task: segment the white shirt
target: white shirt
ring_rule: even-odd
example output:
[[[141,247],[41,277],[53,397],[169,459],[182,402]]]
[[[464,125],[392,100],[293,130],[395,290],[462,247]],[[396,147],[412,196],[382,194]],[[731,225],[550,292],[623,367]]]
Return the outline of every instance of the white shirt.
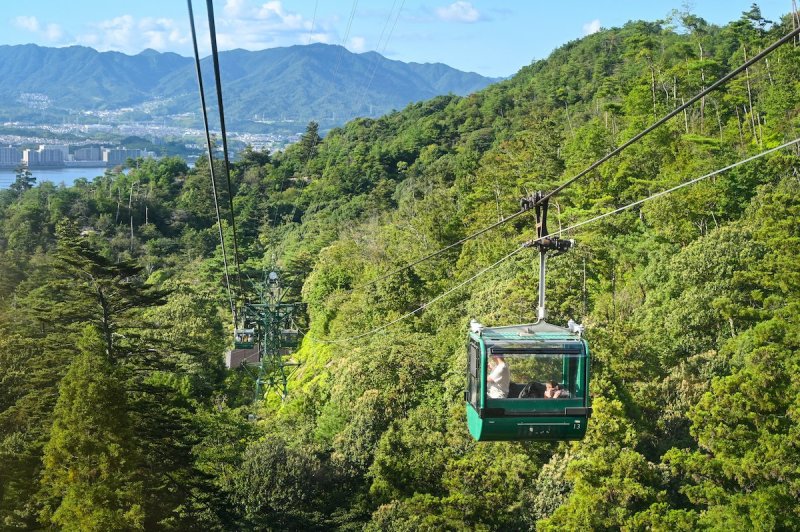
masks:
[[[506,363],[504,361],[497,364],[487,379],[487,393],[490,398],[506,398],[508,394],[510,382],[510,371]]]

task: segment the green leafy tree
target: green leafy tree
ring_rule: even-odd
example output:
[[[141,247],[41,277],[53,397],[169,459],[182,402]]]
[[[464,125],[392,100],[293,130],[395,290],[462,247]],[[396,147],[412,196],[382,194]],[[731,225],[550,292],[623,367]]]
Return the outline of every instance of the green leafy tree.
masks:
[[[797,490],[800,485],[800,464],[796,450],[798,445],[797,422],[797,399],[800,394],[796,377],[796,355],[800,346],[797,340],[800,326],[796,318],[800,305],[793,303],[773,319],[762,323],[730,343],[731,356],[744,357],[742,366],[729,376],[715,379],[712,387],[690,411],[691,430],[699,445],[696,451],[673,449],[664,457],[674,472],[689,479],[681,491],[701,510],[698,522],[702,525],[716,527],[767,530],[790,530],[800,527],[800,511],[797,505]]]

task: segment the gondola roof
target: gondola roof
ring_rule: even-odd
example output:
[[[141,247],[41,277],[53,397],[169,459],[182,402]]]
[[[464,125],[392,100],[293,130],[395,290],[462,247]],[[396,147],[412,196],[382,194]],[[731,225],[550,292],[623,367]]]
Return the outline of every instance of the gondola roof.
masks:
[[[537,323],[495,327],[484,327],[480,329],[479,334],[488,349],[494,346],[509,348],[533,348],[546,345],[550,346],[554,343],[562,344],[567,347],[580,345],[581,341],[580,334],[572,332],[568,328],[560,327],[543,321]]]

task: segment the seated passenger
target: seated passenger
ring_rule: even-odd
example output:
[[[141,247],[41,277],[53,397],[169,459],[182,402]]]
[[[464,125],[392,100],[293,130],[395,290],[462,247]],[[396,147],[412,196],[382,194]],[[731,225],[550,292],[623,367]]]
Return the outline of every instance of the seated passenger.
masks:
[[[510,371],[502,356],[493,356],[494,368],[491,373],[487,376],[487,395],[491,398],[506,398],[508,394],[510,382]]]
[[[569,398],[569,391],[565,390],[558,384],[555,381],[551,380],[546,382],[546,389],[544,393],[544,398]]]

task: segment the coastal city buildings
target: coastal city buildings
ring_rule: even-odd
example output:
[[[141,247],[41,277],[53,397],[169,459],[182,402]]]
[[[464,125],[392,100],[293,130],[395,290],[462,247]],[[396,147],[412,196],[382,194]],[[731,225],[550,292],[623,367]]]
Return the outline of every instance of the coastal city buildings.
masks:
[[[113,166],[124,164],[128,159],[147,158],[155,158],[156,154],[150,151],[120,147],[113,148],[101,147],[86,147],[74,148],[71,152],[71,146],[64,144],[40,144],[37,149],[29,148],[22,149],[12,146],[0,148],[0,167],[15,167],[21,165],[31,168],[44,167],[56,168],[61,167]]]
[[[18,148],[11,146],[0,148],[0,166],[5,166],[9,167],[19,165],[22,158],[22,152]]]

